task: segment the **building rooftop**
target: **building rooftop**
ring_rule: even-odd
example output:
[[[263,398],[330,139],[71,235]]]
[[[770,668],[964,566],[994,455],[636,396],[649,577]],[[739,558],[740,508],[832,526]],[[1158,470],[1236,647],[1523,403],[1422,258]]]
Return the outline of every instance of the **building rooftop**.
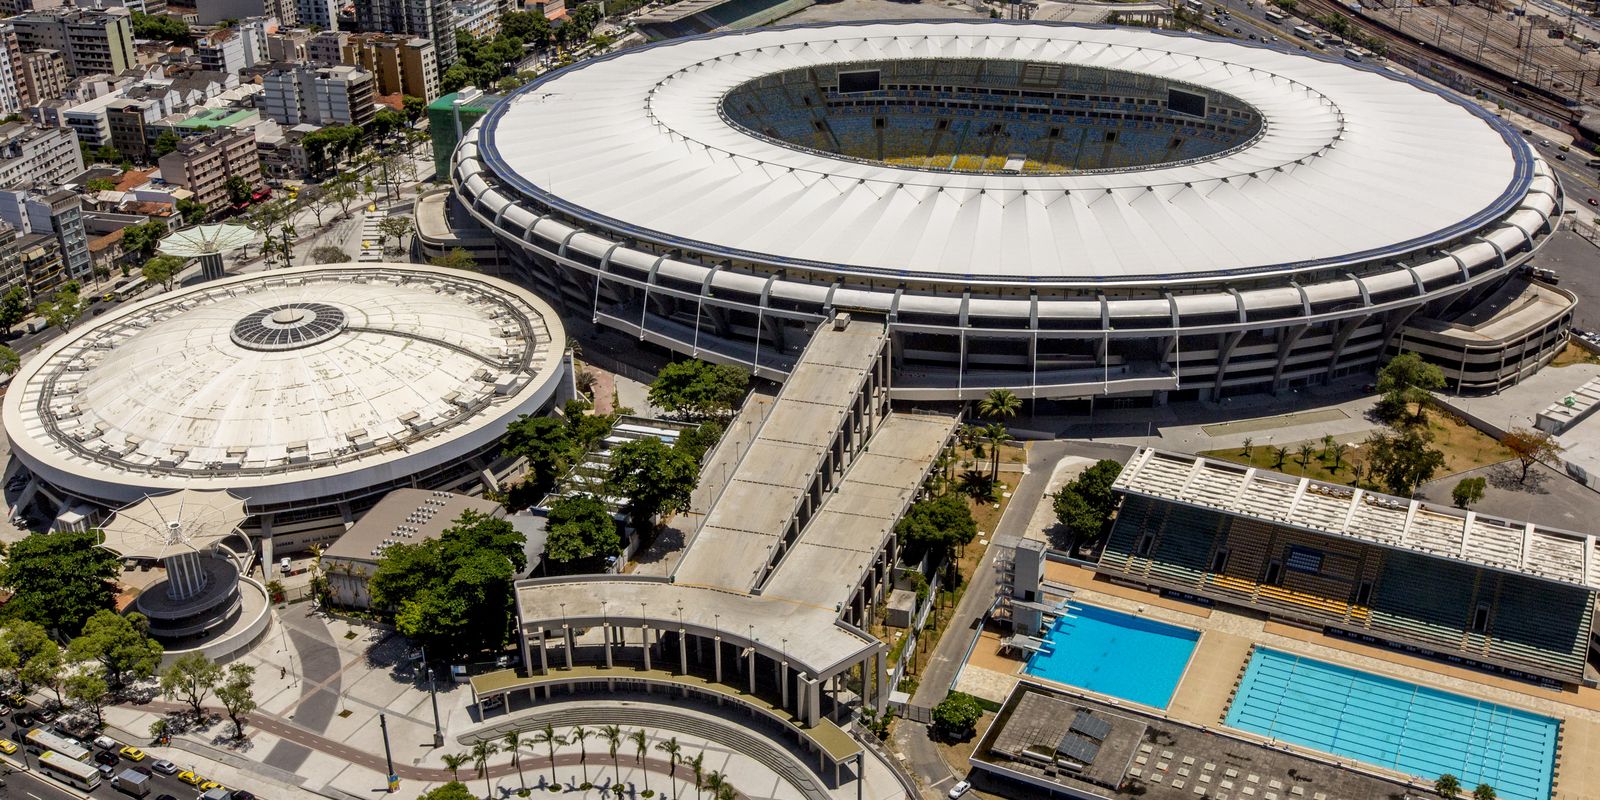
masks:
[[[393,543],[412,544],[439,538],[467,510],[494,517],[505,517],[504,508],[497,502],[452,492],[402,488],[390,492],[324,551],[324,558],[374,562],[380,557],[384,548]]]
[[[1143,447],[1131,458],[1114,485],[1115,490],[1191,505],[1393,549],[1406,550],[1568,585],[1600,591],[1600,576],[1595,572],[1596,536],[1556,529],[1305,478],[1184,454]]]
[[[976,746],[971,761],[978,769],[1038,788],[1047,787],[1107,798],[1153,800],[1193,800],[1204,797],[1262,798],[1275,797],[1285,800],[1362,800],[1403,795],[1405,784],[1261,744],[1250,740],[1023,682],[1018,684]]]

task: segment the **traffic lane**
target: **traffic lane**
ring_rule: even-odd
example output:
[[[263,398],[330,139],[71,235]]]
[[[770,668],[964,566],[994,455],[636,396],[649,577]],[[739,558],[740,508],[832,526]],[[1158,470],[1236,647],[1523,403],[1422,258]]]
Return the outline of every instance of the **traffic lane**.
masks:
[[[0,780],[4,782],[0,787],[0,797],[37,800],[81,800],[78,795],[74,794],[55,782],[29,772],[9,771]],[[93,795],[102,796],[98,789]]]

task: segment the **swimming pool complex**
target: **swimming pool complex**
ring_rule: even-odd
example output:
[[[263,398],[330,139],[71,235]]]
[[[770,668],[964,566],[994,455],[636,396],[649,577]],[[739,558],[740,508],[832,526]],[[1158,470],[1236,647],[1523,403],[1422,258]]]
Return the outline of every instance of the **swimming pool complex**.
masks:
[[[1044,647],[1030,658],[1024,670],[1027,674],[1162,709],[1167,707],[1189,661],[1199,636],[1197,631],[1095,606],[1073,603],[1067,606],[1046,634]]]
[[[1559,720],[1549,717],[1311,659],[1257,647],[1226,717],[1226,725],[1431,780],[1445,773],[1456,775],[1468,792],[1480,782],[1493,786],[1502,799],[1545,800],[1549,797]]]

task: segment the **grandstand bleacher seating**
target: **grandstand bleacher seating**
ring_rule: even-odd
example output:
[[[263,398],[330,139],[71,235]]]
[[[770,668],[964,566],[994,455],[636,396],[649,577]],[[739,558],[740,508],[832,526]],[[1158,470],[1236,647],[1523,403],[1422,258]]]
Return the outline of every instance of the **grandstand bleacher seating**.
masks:
[[[1576,683],[1582,679],[1590,641],[1595,594],[1583,588],[1494,570],[1427,553],[1394,549],[1298,529],[1252,517],[1130,494],[1125,496],[1098,563],[1099,571],[1109,576],[1262,609],[1275,615],[1535,675]]]

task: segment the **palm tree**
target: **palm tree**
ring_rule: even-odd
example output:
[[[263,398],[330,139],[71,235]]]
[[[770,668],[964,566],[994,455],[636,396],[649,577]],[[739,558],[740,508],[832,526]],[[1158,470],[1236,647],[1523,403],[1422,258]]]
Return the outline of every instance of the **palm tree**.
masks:
[[[1307,468],[1309,462],[1315,453],[1315,447],[1308,442],[1300,445],[1298,449],[1298,459],[1303,471]]]
[[[656,749],[665,753],[669,756],[669,779],[673,788],[673,794],[676,795],[675,773],[680,760],[682,749],[676,738],[672,737],[665,741],[655,744]]]
[[[620,767],[617,756],[619,747],[624,735],[619,725],[607,725],[602,727],[600,736],[606,741],[609,754],[613,761],[617,784],[620,785]]]
[[[1473,800],[1497,800],[1498,795],[1495,789],[1491,785],[1481,783],[1476,786],[1473,792]]]
[[[989,440],[989,448],[991,464],[991,476],[998,483],[998,470],[1000,462],[1001,444],[1012,439],[1006,427],[1000,423],[993,423],[983,428],[983,436]]]
[[[703,766],[703,753],[685,761],[690,768],[694,777],[697,800],[702,796],[704,775]]]
[[[1288,448],[1279,446],[1281,447],[1272,447],[1272,453],[1274,460],[1274,469],[1281,469],[1289,453]]]
[[[629,739],[636,747],[636,763],[642,768],[644,760],[649,748],[648,740],[646,731],[642,729],[636,729],[627,735]],[[645,791],[649,791],[648,782],[648,769],[641,769],[644,776]]]
[[[580,725],[572,726],[571,733],[566,740],[568,744],[575,743],[580,746],[580,764],[582,765],[583,779],[585,783],[590,782],[587,775],[586,758],[586,741],[594,732],[584,728]]]
[[[1434,783],[1436,793],[1446,800],[1453,800],[1459,795],[1460,789],[1460,785],[1458,779],[1454,775],[1446,773],[1440,776]]]
[[[454,754],[443,754],[441,758],[445,765],[452,775],[452,780],[459,780],[458,772],[460,767],[464,766],[472,759],[471,755],[463,753],[458,753]]]
[[[1020,411],[1021,403],[1016,394],[1008,389],[998,388],[990,391],[978,404],[979,415],[992,419],[998,419],[1014,417]]]
[[[1325,434],[1322,438],[1323,452],[1323,456],[1325,459],[1334,446],[1336,441],[1334,436],[1330,434]]]
[[[491,740],[478,740],[473,746],[471,757],[479,776],[485,780],[486,790],[485,798],[492,798],[493,792],[492,785],[489,778],[488,762],[499,750],[498,746]]]
[[[713,770],[705,777],[705,788],[710,794],[712,798],[718,798],[725,788],[730,786],[725,776],[719,771]]]
[[[500,741],[505,751],[511,754],[512,762],[518,773],[520,787],[525,790],[527,788],[523,771],[520,762],[520,755],[521,749],[525,742],[520,731],[513,730],[503,735]]]
[[[1348,446],[1343,443],[1336,443],[1330,450],[1333,460],[1331,467],[1332,472],[1336,474],[1342,466],[1343,458],[1348,451]]]
[[[565,744],[564,740],[555,734],[552,725],[546,724],[543,729],[535,733],[530,740],[531,744],[546,745],[548,752],[552,786],[558,782],[555,764],[555,751],[557,747]]]

